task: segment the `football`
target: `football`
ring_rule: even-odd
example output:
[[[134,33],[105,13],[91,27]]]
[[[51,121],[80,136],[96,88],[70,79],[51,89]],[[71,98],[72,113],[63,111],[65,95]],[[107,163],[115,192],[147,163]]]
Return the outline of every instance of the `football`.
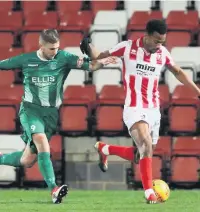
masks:
[[[156,180],[153,180],[153,188],[156,195],[158,199],[158,201],[163,202],[164,202],[169,198],[170,194],[170,190],[168,184],[162,180],[158,179],[154,179]]]

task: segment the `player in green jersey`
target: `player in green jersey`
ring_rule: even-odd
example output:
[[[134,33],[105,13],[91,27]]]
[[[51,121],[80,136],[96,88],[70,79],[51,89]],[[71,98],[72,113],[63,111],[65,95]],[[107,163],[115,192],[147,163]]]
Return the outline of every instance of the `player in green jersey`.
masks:
[[[23,133],[22,138],[27,145],[24,151],[15,152],[8,154],[4,154],[0,156],[0,165],[8,165],[16,167],[24,166],[25,167],[30,167],[37,161],[41,173],[51,192],[53,203],[61,203],[63,197],[67,195],[68,191],[67,185],[63,185],[59,187],[56,185],[54,172],[50,156],[50,148],[48,142],[56,130],[58,119],[58,109],[62,102],[63,94],[63,84],[71,69],[77,69],[77,68],[94,71],[113,61],[114,63],[114,58],[110,58],[99,60],[89,62],[88,58],[79,57],[68,52],[59,49],[59,35],[57,31],[49,29],[50,30],[43,30],[40,35],[39,40],[40,49],[34,52],[22,54],[5,60],[0,61],[0,69],[4,70],[17,69],[21,69],[23,73],[24,77],[23,83],[24,87],[24,94],[19,113],[20,121],[23,128]]]

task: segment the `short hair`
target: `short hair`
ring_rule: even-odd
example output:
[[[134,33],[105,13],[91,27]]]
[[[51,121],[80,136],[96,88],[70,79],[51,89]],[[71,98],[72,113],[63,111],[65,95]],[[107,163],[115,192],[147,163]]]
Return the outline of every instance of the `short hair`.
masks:
[[[147,23],[146,28],[146,30],[147,34],[151,35],[155,32],[156,32],[162,35],[165,34],[166,34],[167,30],[167,26],[164,20],[160,20],[155,19],[151,20]]]
[[[44,43],[49,43],[53,44],[58,42],[59,40],[59,34],[57,30],[55,29],[46,29],[44,30],[40,33],[39,42],[41,43],[39,44]]]

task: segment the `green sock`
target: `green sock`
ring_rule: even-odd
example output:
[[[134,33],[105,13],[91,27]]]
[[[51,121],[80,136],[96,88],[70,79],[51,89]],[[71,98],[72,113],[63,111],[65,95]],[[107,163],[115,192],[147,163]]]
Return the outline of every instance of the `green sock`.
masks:
[[[7,165],[16,167],[20,167],[21,165],[20,160],[23,153],[23,151],[20,151],[11,153],[7,154],[3,154],[1,157],[0,155],[0,165]]]
[[[49,189],[51,190],[57,186],[55,180],[55,176],[52,163],[50,157],[50,153],[46,152],[42,152],[38,153],[38,164],[40,171],[43,176],[45,181],[47,184]]]

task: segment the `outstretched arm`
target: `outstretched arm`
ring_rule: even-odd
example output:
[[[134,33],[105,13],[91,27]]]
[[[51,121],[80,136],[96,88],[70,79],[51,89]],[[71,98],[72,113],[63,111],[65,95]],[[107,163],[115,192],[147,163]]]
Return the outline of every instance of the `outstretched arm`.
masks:
[[[80,44],[80,48],[82,52],[82,53],[87,55],[93,60],[102,59],[110,56],[112,55],[108,52],[110,51],[101,52],[96,49],[91,43],[92,42],[91,38],[87,37],[83,38],[83,39]]]
[[[167,50],[166,60],[165,64],[168,69],[172,72],[177,79],[178,80],[182,83],[190,88],[195,91],[198,96],[200,96],[200,90],[197,86],[184,72],[178,65],[176,65],[171,56],[169,52]]]
[[[80,46],[80,48],[82,52],[82,53],[87,55],[93,60],[101,59],[106,58],[110,56],[123,57],[124,55],[125,50],[127,43],[127,41],[124,41],[119,43],[109,50],[107,50],[103,52],[98,51],[91,43],[91,39],[89,38],[85,38],[81,41]]]
[[[94,60],[90,61],[89,58],[87,58],[80,56],[75,55],[68,52],[65,52],[66,59],[67,63],[66,64],[72,69],[81,69],[86,70],[95,71],[102,68],[105,65],[107,65],[111,63],[114,64],[118,63],[118,60],[117,62],[116,57],[109,57],[102,59]]]
[[[23,60],[23,55],[19,55],[19,56],[12,57],[4,60],[0,60],[0,69],[3,70],[18,69],[22,68]]]
[[[96,60],[91,61],[89,65],[89,70],[94,71],[98,70],[99,69],[103,68],[104,64],[105,65],[111,64],[109,63],[116,64],[117,62],[117,61],[115,57],[107,57],[107,58]]]
[[[177,79],[178,80],[182,83],[190,88],[195,91],[198,96],[200,96],[200,90],[196,84],[189,78],[179,66],[175,65],[169,67],[168,68],[174,75]]]
[[[107,50],[103,52],[98,51],[96,48],[97,47],[95,47],[91,44],[89,44],[90,48],[90,56],[92,60],[101,59],[106,58],[112,55],[111,54],[108,50]]]

